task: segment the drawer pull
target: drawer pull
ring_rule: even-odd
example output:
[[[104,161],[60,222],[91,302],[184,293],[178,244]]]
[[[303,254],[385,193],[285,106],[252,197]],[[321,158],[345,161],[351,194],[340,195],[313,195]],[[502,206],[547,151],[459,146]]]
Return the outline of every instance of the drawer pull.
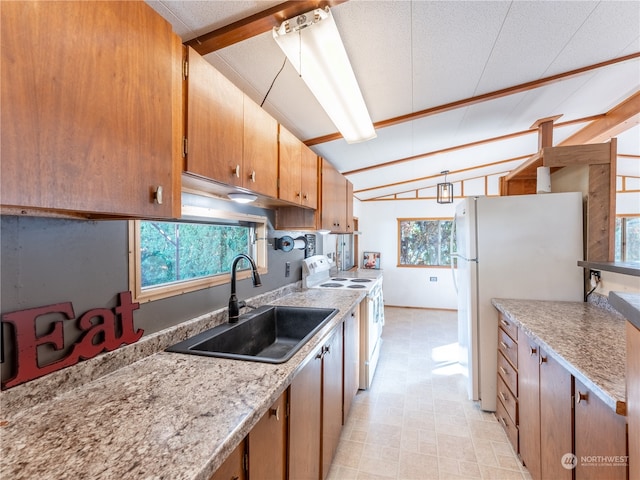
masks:
[[[500,341],[500,345],[505,349],[509,349],[509,347],[504,341]]]
[[[503,375],[507,375],[509,374],[508,371],[501,366],[498,367],[500,371]]]
[[[502,417],[498,417],[499,422],[503,425],[504,428],[507,428],[507,424],[505,419]]]
[[[503,402],[507,402],[508,401],[508,397],[502,392],[500,390],[499,394],[503,401]]]
[[[542,365],[543,363],[547,362],[547,358],[541,355],[539,357],[539,365]]]
[[[587,393],[583,393],[579,391],[578,392],[577,404],[579,404],[583,401],[588,402],[588,391]]]
[[[506,327],[510,327],[510,326],[509,322],[504,319],[501,319],[501,323]]]
[[[531,347],[530,345],[530,356],[533,356],[537,354],[537,348],[535,347]]]

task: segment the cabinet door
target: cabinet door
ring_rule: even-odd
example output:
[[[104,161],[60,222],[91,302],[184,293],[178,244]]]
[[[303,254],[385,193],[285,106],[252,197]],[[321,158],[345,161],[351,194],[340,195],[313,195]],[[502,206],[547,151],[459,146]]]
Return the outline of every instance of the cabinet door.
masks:
[[[283,200],[299,204],[301,200],[301,143],[294,135],[280,124],[279,129],[279,198]]]
[[[322,427],[321,421],[322,367],[321,356],[319,352],[294,378],[289,389],[289,479],[320,480],[320,463]]]
[[[326,343],[323,358],[322,387],[322,479],[326,478],[328,474],[339,441],[342,428],[343,384],[343,345],[342,328],[337,328]]]
[[[286,450],[287,430],[286,413],[287,395],[285,391],[250,432],[248,437],[249,477],[256,479],[284,480],[286,476]]]
[[[213,475],[210,480],[246,480],[246,475],[244,466],[245,446],[245,441],[243,440],[229,456]]]
[[[345,224],[347,233],[353,233],[354,229],[353,208],[353,184],[349,181],[345,179],[346,188],[345,203]]]
[[[171,25],[143,2],[65,2],[29,1],[25,2],[3,2],[1,12],[1,133],[2,157],[0,172],[2,206],[129,216],[169,217],[179,214],[180,204],[181,71],[181,39],[172,32]],[[163,204],[155,204],[153,193],[159,185],[163,187]]]
[[[314,151],[302,143],[301,150],[301,193],[302,191],[301,205],[314,209],[316,209],[318,205],[318,158]]]
[[[539,388],[539,348],[536,344],[532,343],[530,338],[521,334],[518,341],[518,371],[519,441],[520,455],[524,463],[534,480],[541,480],[540,445],[540,411]]]
[[[187,128],[188,151],[185,171],[232,185],[242,186],[243,174],[244,94],[193,49],[188,47]]]
[[[358,390],[359,386],[359,359],[360,333],[359,307],[357,307],[347,318],[344,324],[344,387],[343,410],[343,425],[345,424],[351,407],[352,401]]]
[[[243,186],[252,191],[276,198],[278,193],[277,183],[278,179],[278,122],[258,105],[245,95],[244,100],[244,137],[243,160]]]
[[[322,228],[338,233],[346,231],[346,207],[345,203],[346,189],[346,179],[326,160],[322,158],[322,204],[321,208],[322,222]]]
[[[575,454],[577,458],[576,475],[576,480],[596,480],[605,478],[609,480],[626,480],[627,474],[626,457],[627,453],[626,436],[626,424],[625,417],[618,415],[600,399],[588,390],[586,386],[576,379],[575,384]],[[618,461],[611,461],[611,457],[619,459]],[[602,460],[593,457],[606,457]],[[639,453],[636,449],[635,454]]]
[[[627,322],[626,328],[627,354],[626,380],[627,386],[627,405],[628,437],[628,448],[629,452],[636,452],[633,456],[629,456],[629,479],[640,479],[640,454],[636,453],[640,451],[640,330],[634,326],[631,322]]]
[[[541,478],[547,479],[566,480],[572,480],[572,471],[563,466],[562,461],[564,455],[572,452],[573,443],[572,438],[573,429],[572,416],[572,375],[556,361],[546,355],[544,351],[540,351],[539,357],[540,369],[540,426]]]

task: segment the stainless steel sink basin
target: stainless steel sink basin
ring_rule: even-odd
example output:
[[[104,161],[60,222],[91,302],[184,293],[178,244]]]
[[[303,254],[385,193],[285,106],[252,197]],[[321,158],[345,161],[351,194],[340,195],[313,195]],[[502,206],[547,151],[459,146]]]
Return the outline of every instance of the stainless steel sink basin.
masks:
[[[271,363],[283,363],[289,359],[317,332],[332,318],[337,314],[338,309],[266,305],[240,316],[238,323],[220,325],[167,348],[167,351],[181,353]]]

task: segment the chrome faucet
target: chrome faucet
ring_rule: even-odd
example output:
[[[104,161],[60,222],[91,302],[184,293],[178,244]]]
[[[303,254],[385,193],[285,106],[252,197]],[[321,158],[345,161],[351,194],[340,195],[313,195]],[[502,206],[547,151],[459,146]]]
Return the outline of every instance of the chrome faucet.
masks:
[[[229,315],[229,323],[237,323],[239,318],[239,303],[236,294],[236,268],[239,261],[244,258],[251,264],[253,285],[255,287],[261,286],[261,281],[257,269],[257,267],[253,259],[249,256],[245,254],[239,254],[233,259],[231,270],[231,295],[229,301],[228,311]]]

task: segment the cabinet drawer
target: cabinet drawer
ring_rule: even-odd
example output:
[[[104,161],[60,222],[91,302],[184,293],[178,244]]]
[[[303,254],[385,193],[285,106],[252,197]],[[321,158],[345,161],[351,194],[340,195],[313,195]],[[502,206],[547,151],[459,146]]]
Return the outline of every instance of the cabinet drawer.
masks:
[[[518,395],[518,388],[517,390],[518,383],[517,372],[513,366],[505,358],[502,353],[498,353],[498,374],[513,394],[517,397]]]
[[[504,314],[499,314],[499,325],[513,340],[517,342],[518,338],[518,328],[515,323],[507,318]]]
[[[498,350],[511,362],[513,366],[517,369],[517,344],[505,331],[500,328],[498,331]]]
[[[516,425],[518,424],[518,408],[517,399],[512,392],[507,386],[500,376],[498,376],[497,393],[499,403],[501,402],[503,406],[510,418],[512,422]]]
[[[498,398],[496,411],[495,415],[498,421],[503,427],[506,433],[509,440],[513,447],[515,452],[519,452],[518,445],[519,436],[518,429],[509,416],[506,411],[500,400]]]

